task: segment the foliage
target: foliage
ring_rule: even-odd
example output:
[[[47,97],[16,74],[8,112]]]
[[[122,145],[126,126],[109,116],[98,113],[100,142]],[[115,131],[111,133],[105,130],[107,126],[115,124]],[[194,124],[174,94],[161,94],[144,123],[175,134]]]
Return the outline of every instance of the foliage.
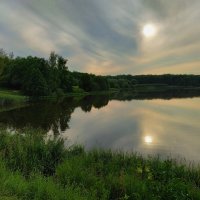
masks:
[[[2,49],[0,49],[0,85],[10,89],[21,90],[25,95],[37,97],[40,96],[49,96],[57,94],[65,94],[73,92],[73,87],[77,87],[81,89],[86,92],[103,91],[107,91],[111,89],[123,90],[126,89],[134,89],[138,86],[145,85],[159,85],[191,87],[200,87],[200,75],[172,75],[168,74],[162,75],[135,75],[137,76],[129,75],[105,76],[99,76],[92,74],[76,72],[69,72],[67,65],[68,60],[59,55],[54,52],[51,52],[48,60],[42,58],[29,56],[25,58],[19,57],[14,58],[13,54],[8,54]]]
[[[179,75],[166,74],[162,75],[138,75],[134,76],[130,75],[119,75],[115,77],[111,77],[117,79],[124,79],[128,81],[133,81],[133,84],[161,84],[175,86],[192,86],[199,87],[200,85],[200,75]]]
[[[9,200],[16,200],[20,199],[25,200],[36,200],[34,199],[43,200],[78,200],[76,199],[84,200],[88,199],[86,200],[93,199],[88,194],[84,194],[78,187],[74,188],[74,186],[68,186],[67,188],[63,188],[59,186],[60,185],[56,183],[52,177],[46,177],[39,174],[34,174],[27,179],[19,172],[14,172],[7,169],[4,162],[0,159],[0,199]]]
[[[18,57],[14,59],[9,59],[7,63],[4,67],[1,77],[1,85],[8,88],[17,90],[21,90],[25,94],[31,96],[45,96],[50,95],[60,89],[64,91],[64,92],[68,92],[72,91],[72,83],[70,75],[66,66],[66,60],[60,56],[56,56],[55,64],[50,55],[50,61],[48,61],[43,58],[33,57],[29,56],[25,58]]]
[[[63,160],[64,152],[64,146],[62,145],[63,141],[62,140],[54,141],[49,140],[46,144],[44,139],[43,141],[42,135],[40,131],[37,133],[25,130],[22,132],[27,135],[25,136],[17,134],[13,136],[11,136],[4,134],[0,134],[0,148],[1,156],[9,168],[15,171],[19,171],[26,176],[31,174],[31,172],[39,172],[45,175],[52,175],[55,171],[57,164]]]
[[[5,67],[9,60],[11,60],[13,57],[13,53],[8,54],[2,49],[0,49],[0,75],[1,75]]]
[[[107,78],[103,76],[96,76],[92,74],[83,73],[73,72],[72,75],[73,79],[74,77],[75,82],[78,82],[79,87],[85,91],[87,92],[96,91],[106,91],[110,89],[109,84]]]
[[[163,199],[175,199],[180,200],[193,199],[200,200],[200,171],[198,167],[194,168],[190,168],[185,165],[178,164],[173,160],[161,160],[158,158],[147,158],[145,159],[138,155],[113,152],[108,150],[94,150],[87,152],[80,146],[73,146],[65,149],[62,140],[57,139],[53,140],[44,139],[44,137],[40,131],[27,130],[21,131],[17,134],[11,135],[4,130],[0,130],[0,197],[11,199],[106,199],[146,199],[150,200]]]
[[[66,65],[68,60],[58,55],[54,52],[51,52],[48,60],[41,58],[29,56],[25,58],[20,57],[14,58],[12,56],[12,60],[2,49],[2,56],[0,56],[0,80],[1,86],[11,89],[16,90],[21,90],[25,95],[37,97],[40,96],[48,96],[61,93],[65,94],[72,91],[73,86],[77,86],[87,92],[92,91],[99,91],[108,90],[109,86],[106,78],[101,76],[97,76],[83,73],[73,73],[68,71],[68,67]]]
[[[43,96],[48,95],[48,90],[46,81],[41,73],[38,69],[33,69],[35,68],[31,69],[30,77],[27,79],[26,84],[25,83],[22,87],[23,92],[24,90],[24,93],[30,96]]]

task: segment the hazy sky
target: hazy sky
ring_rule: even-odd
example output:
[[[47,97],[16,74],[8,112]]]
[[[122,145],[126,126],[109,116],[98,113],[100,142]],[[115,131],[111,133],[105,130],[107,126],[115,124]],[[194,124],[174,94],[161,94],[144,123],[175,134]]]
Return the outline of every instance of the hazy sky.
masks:
[[[21,56],[34,55],[48,58],[49,53],[53,50],[69,59],[69,68],[73,71],[75,70],[99,74],[151,74],[174,73],[178,74],[189,73],[200,74],[200,0],[0,0],[0,48],[4,48],[8,52],[12,51],[17,55]],[[156,30],[156,34],[151,37],[145,37],[142,32],[143,28],[146,24],[152,24]]]

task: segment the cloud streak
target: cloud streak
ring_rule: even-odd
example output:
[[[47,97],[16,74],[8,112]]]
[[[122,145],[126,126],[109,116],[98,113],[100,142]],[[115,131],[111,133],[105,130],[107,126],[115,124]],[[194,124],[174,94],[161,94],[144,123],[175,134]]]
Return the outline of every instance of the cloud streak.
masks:
[[[199,0],[175,0],[172,2],[161,0],[126,0],[122,1],[118,0],[103,1],[91,0],[37,0],[33,1],[29,0],[1,0],[0,5],[0,46],[8,51],[12,51],[21,56],[25,56],[30,54],[39,56],[48,57],[48,52],[54,50],[70,59],[70,70],[84,71],[99,74],[132,74],[153,73],[157,74],[162,73],[192,73],[199,74],[200,71],[198,67],[200,50],[199,46],[200,42],[199,36],[200,32],[199,20],[200,16],[199,10],[200,4]],[[158,32],[157,36],[148,40],[142,34],[142,27],[147,23],[153,23],[158,27]]]

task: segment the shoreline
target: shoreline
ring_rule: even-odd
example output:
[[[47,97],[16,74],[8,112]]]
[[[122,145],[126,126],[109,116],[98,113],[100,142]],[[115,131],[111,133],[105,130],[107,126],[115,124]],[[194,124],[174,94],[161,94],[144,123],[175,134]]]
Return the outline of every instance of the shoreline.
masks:
[[[25,96],[19,91],[9,90],[8,89],[0,88],[0,112],[1,112],[12,109],[19,108],[38,101],[46,101],[50,100],[55,101],[61,101],[65,99],[70,97],[77,98],[83,98],[87,96],[116,95],[122,93],[126,93],[126,92],[133,95],[140,95],[135,99],[139,99],[141,98],[145,95],[150,95],[150,100],[151,98],[151,93],[153,97],[154,96],[161,96],[162,98],[162,93],[168,93],[176,91],[179,92],[182,90],[185,91],[185,95],[189,92],[195,92],[195,97],[200,95],[200,87],[189,87],[175,86],[171,86],[151,84],[146,84],[144,85],[137,85],[133,88],[125,89],[124,90],[120,89],[111,89],[107,91],[94,91],[88,92],[80,91],[76,91],[69,93],[56,96],[54,96],[56,95],[35,97]],[[170,96],[169,98],[166,99],[170,99]]]
[[[155,157],[151,157],[145,158],[134,153],[129,155],[121,152],[113,152],[109,150],[95,150],[85,151],[84,147],[76,145],[65,149],[62,139],[48,140],[44,140],[44,136],[42,132],[38,130],[25,129],[11,136],[7,131],[0,129],[0,196],[19,199],[26,197],[25,199],[32,199],[44,197],[50,199],[85,199],[89,200],[98,199],[149,199],[178,199],[182,200],[191,199],[200,199],[200,168],[183,164],[178,164],[175,160],[171,159],[161,160]]]

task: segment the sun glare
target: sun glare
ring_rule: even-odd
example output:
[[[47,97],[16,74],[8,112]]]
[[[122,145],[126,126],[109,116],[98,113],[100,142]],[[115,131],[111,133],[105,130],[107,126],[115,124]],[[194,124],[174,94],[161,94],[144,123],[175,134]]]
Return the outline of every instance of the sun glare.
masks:
[[[155,36],[157,32],[157,30],[155,26],[156,25],[150,24],[146,24],[143,28],[143,35],[148,38]]]
[[[154,141],[153,140],[151,136],[145,136],[144,141],[146,142],[144,143],[150,144]]]

